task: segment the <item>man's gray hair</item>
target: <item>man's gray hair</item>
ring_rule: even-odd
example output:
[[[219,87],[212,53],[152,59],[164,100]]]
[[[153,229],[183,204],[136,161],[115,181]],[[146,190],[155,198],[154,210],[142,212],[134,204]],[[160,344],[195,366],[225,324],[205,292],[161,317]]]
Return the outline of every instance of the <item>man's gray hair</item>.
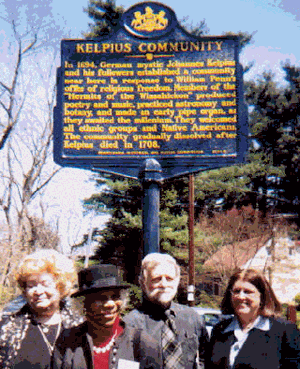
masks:
[[[139,278],[139,282],[143,290],[144,282],[146,282],[149,271],[153,270],[156,266],[167,263],[172,265],[175,267],[176,275],[177,278],[180,278],[180,267],[177,263],[176,261],[171,255],[162,253],[151,253],[147,255],[146,255],[142,261],[141,271],[140,274]]]

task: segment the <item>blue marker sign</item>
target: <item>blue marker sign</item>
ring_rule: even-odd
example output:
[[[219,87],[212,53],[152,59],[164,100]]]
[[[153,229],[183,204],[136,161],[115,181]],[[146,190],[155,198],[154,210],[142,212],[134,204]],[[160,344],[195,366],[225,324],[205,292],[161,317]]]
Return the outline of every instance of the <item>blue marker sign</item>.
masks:
[[[180,27],[172,10],[160,3],[146,2],[134,5],[123,14],[122,23],[116,33],[109,37],[95,40],[63,40],[61,44],[61,67],[58,71],[58,82],[57,105],[55,109],[54,152],[55,161],[59,164],[85,168],[137,178],[139,169],[146,158],[153,158],[161,164],[164,178],[230,165],[243,162],[247,147],[247,115],[243,100],[243,85],[241,67],[238,60],[239,48],[239,37],[194,37]]]

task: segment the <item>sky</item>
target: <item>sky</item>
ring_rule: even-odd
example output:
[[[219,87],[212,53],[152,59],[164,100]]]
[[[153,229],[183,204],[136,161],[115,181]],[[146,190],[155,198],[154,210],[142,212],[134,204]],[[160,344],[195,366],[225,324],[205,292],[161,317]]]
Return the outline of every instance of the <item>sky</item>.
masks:
[[[237,32],[241,31],[253,34],[253,43],[242,53],[240,61],[244,64],[254,61],[255,64],[251,71],[246,74],[245,79],[252,79],[271,69],[279,82],[283,82],[283,73],[280,67],[281,63],[290,60],[291,64],[299,66],[300,56],[300,49],[297,42],[300,38],[300,8],[296,0],[216,0],[212,1],[190,0],[166,0],[161,2],[173,9],[179,21],[186,17],[194,25],[205,19],[211,35],[221,35],[226,32]],[[82,32],[87,30],[89,19],[82,9],[88,5],[88,0],[66,0],[62,2],[58,0],[52,0],[53,10],[64,17],[72,38],[82,38]],[[116,0],[116,5],[122,5],[126,9],[139,2],[131,0]]]
[[[190,0],[166,0],[161,2],[173,9],[179,21],[185,18],[195,26],[204,19],[209,29],[209,35],[221,35],[226,32],[236,33],[240,31],[253,34],[252,44],[247,47],[240,56],[240,60],[243,66],[255,61],[254,67],[244,76],[246,80],[257,78],[265,71],[271,70],[276,76],[276,80],[280,83],[284,83],[282,71],[280,67],[283,62],[289,59],[292,65],[300,66],[300,50],[298,41],[300,37],[300,8],[295,0],[216,0],[212,1]],[[91,195],[95,190],[94,183],[90,179],[93,173],[81,169],[65,168],[53,179],[46,192],[46,198],[50,205],[59,216],[61,238],[64,251],[68,252],[68,244],[74,242],[75,238],[80,239],[83,231],[88,231],[93,226],[106,223],[108,216],[103,214],[98,217],[91,215],[84,217],[81,200]],[[89,17],[82,11],[88,4],[88,0],[48,0],[47,4],[71,38],[75,39],[82,38],[82,33],[88,30]],[[117,0],[116,5],[123,5],[126,9],[138,2],[131,0]],[[31,0],[23,0],[23,4]]]

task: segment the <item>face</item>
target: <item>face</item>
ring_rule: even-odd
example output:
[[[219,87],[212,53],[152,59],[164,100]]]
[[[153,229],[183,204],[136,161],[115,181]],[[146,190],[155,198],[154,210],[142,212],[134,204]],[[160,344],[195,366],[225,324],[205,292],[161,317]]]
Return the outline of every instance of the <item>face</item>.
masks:
[[[86,318],[92,325],[108,327],[112,326],[119,315],[122,307],[123,303],[120,296],[120,290],[104,290],[102,291],[93,293],[85,295],[85,302]]]
[[[259,314],[261,299],[260,293],[258,289],[254,285],[249,282],[238,280],[234,284],[231,291],[231,298],[232,306],[236,315],[241,319],[250,321],[255,319]]]
[[[176,274],[176,270],[174,265],[169,263],[159,264],[153,269],[148,271],[148,277],[144,286],[147,297],[151,301],[159,304],[165,306],[169,305],[176,295],[179,282],[179,278]]]
[[[25,292],[25,296],[29,304],[33,310],[37,315],[41,315],[55,312],[59,310],[60,294],[55,281],[53,275],[48,273],[44,273],[40,274],[35,274],[31,275],[27,278]]]

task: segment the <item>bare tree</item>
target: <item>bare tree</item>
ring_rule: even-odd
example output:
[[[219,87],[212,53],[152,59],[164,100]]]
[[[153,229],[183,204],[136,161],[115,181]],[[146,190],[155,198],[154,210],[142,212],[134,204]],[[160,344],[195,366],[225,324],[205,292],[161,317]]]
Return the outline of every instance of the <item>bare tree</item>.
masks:
[[[39,51],[49,49],[57,41],[57,37],[52,37],[58,30],[53,20],[49,18],[50,10],[49,4],[36,0],[29,2],[21,7],[19,2],[14,0],[4,0],[0,19],[2,20],[7,37],[2,46],[2,73],[0,77],[0,151],[4,147],[13,130],[19,122],[21,113],[26,102],[27,93],[24,78],[24,68],[29,64],[25,62],[36,56]]]
[[[253,258],[260,249],[270,237],[270,229],[267,221],[264,223],[258,213],[250,207],[245,207],[239,210],[234,209],[226,213],[216,214],[212,219],[204,218],[196,225],[196,233],[204,235],[197,241],[198,245],[197,249],[201,256],[203,261],[203,267],[200,274],[203,281],[207,281],[208,285],[214,285],[220,294],[227,284],[229,276],[249,260]]]
[[[19,255],[32,251],[33,248],[45,244],[37,242],[37,228],[38,210],[41,215],[45,207],[41,209],[43,191],[60,168],[53,163],[52,156],[53,110],[55,100],[56,67],[58,47],[62,34],[57,27],[53,18],[49,17],[49,4],[38,0],[34,0],[21,6],[18,0],[3,1],[6,9],[1,18],[5,25],[6,39],[2,46],[0,65],[3,72],[0,77],[0,223],[6,231],[4,239],[0,235],[1,249],[6,251],[2,253],[1,288],[14,268]],[[38,225],[38,229],[47,229],[47,225],[42,220]]]
[[[34,47],[37,40],[35,35],[33,35],[32,39],[26,42],[18,35],[16,29],[15,24],[12,20],[12,28],[16,39],[17,47],[15,65],[10,82],[0,81],[0,98],[1,96],[0,105],[0,109],[4,112],[4,116],[1,120],[0,124],[1,130],[0,145],[0,149],[3,148],[8,138],[16,124],[17,124],[20,112],[24,103],[25,97],[23,97],[18,101],[16,97],[17,88],[23,59]],[[26,45],[22,44],[26,43]]]

